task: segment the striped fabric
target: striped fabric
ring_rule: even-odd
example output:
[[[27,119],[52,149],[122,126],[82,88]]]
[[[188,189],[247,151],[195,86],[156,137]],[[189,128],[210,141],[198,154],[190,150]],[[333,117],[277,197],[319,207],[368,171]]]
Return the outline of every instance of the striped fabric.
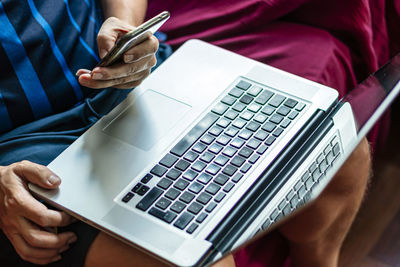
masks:
[[[98,61],[96,37],[100,27],[102,19],[97,0],[0,0],[0,134],[18,126],[37,119],[63,111],[75,105],[88,95],[98,92],[80,86],[75,75],[76,71],[81,68],[91,69]]]

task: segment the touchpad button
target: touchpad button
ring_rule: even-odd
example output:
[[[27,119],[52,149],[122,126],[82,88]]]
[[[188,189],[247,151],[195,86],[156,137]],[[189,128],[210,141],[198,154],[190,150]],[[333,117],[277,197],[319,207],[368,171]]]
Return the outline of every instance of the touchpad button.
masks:
[[[148,90],[140,96],[110,123],[102,130],[107,134],[119,139],[146,151],[150,150],[155,143],[177,124],[191,107],[191,106],[169,97],[161,94],[152,90]]]

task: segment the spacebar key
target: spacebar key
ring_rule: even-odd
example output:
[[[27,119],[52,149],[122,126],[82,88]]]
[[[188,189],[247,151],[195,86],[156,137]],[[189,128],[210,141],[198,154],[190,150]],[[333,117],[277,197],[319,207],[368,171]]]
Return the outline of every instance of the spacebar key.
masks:
[[[171,153],[176,155],[178,156],[182,156],[200,137],[218,120],[219,116],[211,113],[208,113],[205,117],[194,126],[180,141],[175,145],[171,151]]]
[[[158,199],[163,192],[164,191],[156,187],[155,187],[149,191],[146,195],[135,207],[139,209],[145,211]]]

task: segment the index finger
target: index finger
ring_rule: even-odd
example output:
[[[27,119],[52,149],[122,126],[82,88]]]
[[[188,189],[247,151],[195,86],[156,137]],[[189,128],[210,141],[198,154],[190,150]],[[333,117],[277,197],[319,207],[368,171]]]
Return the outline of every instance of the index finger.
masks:
[[[131,63],[139,60],[151,54],[155,54],[157,52],[159,45],[158,39],[153,35],[152,34],[149,38],[144,41],[133,47],[124,54],[124,62],[127,63]]]

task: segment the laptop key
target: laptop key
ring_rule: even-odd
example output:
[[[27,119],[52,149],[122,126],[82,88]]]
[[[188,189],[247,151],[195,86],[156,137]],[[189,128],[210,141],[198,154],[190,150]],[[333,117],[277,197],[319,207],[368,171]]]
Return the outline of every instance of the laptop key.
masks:
[[[161,196],[164,191],[156,187],[153,187],[142,199],[135,207],[139,209],[145,211]]]
[[[122,199],[123,202],[126,203],[130,201],[134,196],[135,195],[131,192],[128,192]]]
[[[247,94],[246,94],[242,96],[239,101],[247,105],[251,103],[254,99],[255,98]]]
[[[238,156],[236,156],[232,159],[230,163],[235,166],[237,167],[241,167],[244,163],[247,160],[242,157],[237,155]]]
[[[206,207],[205,211],[209,213],[210,213],[214,210],[217,205],[217,203],[213,202],[212,202]]]
[[[229,164],[223,169],[222,173],[228,176],[232,176],[237,170],[237,168]]]
[[[251,168],[251,164],[247,163],[240,169],[241,172],[246,173],[247,173],[250,168]]]
[[[257,86],[253,86],[247,93],[252,96],[256,97],[263,89],[261,87]]]
[[[241,80],[236,86],[238,88],[243,89],[241,90],[246,90],[250,88],[251,84],[251,83]]]
[[[268,146],[263,144],[264,145],[261,145],[259,149],[258,148],[257,153],[262,155],[262,154],[266,153],[265,152],[268,148]]]
[[[188,190],[196,194],[198,194],[204,187],[203,185],[197,182],[193,182],[189,187]]]
[[[213,136],[209,134],[205,134],[201,139],[201,142],[207,145],[209,145],[215,140],[215,136],[214,138]]]
[[[212,178],[212,176],[206,173],[202,173],[197,179],[197,181],[203,184],[207,184]]]
[[[287,98],[281,95],[278,94],[276,95],[269,101],[269,105],[273,106],[274,107],[279,107],[282,102]]]
[[[190,169],[184,173],[182,177],[186,179],[186,180],[193,181],[198,175],[198,173],[193,170]]]
[[[276,124],[269,121],[267,122],[262,126],[262,130],[263,130],[270,133],[275,129],[277,125]]]
[[[137,193],[138,193],[138,191],[140,188],[142,184],[141,183],[137,183],[131,190],[132,192]]]
[[[238,172],[238,173],[235,174],[234,177],[232,177],[231,181],[235,183],[239,182],[243,176],[243,174]]]
[[[149,210],[149,214],[150,214],[168,223],[171,223],[177,216],[176,214],[170,211],[165,211],[165,212],[157,208],[154,207]]]
[[[239,113],[233,110],[229,110],[225,115],[225,117],[229,119],[229,120],[233,120],[237,118],[236,117],[240,114]]]
[[[179,201],[177,201],[169,208],[173,211],[179,214],[180,213],[186,208],[186,205],[183,203]]]
[[[178,170],[174,168],[170,170],[166,175],[166,177],[171,178],[169,179],[175,180],[183,173],[179,171]]]
[[[233,88],[228,94],[234,97],[239,98],[244,93],[243,90],[241,90],[237,88]]]
[[[211,111],[219,115],[223,115],[229,108],[230,107],[222,103],[219,103],[215,105]]]
[[[190,165],[190,162],[189,162],[185,160],[181,159],[181,161],[180,159],[176,165],[175,164],[175,168],[176,168],[181,171],[185,171]]]
[[[281,106],[277,111],[277,113],[283,116],[285,116],[289,114],[291,110],[291,109],[285,106]]]
[[[229,177],[225,175],[220,173],[220,174],[217,175],[217,177],[215,177],[213,181],[218,184],[222,186],[226,184],[225,183],[229,180]]]
[[[281,122],[280,126],[283,128],[287,128],[291,122],[291,120],[287,119],[285,119]]]
[[[204,150],[208,147],[205,144],[198,142],[193,146],[192,150],[193,148],[193,152],[194,151],[200,154],[203,152],[204,152]]]
[[[207,218],[208,214],[207,214],[203,212],[204,213],[202,213],[196,218],[196,222],[201,223]]]
[[[208,165],[202,161],[198,160],[190,167],[194,170],[198,172],[200,172]]]
[[[256,98],[255,102],[261,104],[261,105],[265,105],[270,98],[275,94],[267,90],[265,90]]]
[[[158,182],[157,186],[165,190],[169,188],[173,182],[170,180],[166,178],[164,178]]]
[[[187,180],[179,179],[176,183],[175,181],[174,187],[182,191],[189,185],[189,182],[185,181]]]
[[[228,162],[229,158],[225,156],[221,155],[217,156],[217,157],[214,162],[215,163],[221,166],[223,166]]]
[[[150,174],[146,174],[141,180],[141,182],[145,184],[149,182],[152,178],[153,176]]]
[[[172,167],[177,161],[178,159],[179,158],[171,154],[168,154],[164,156],[159,163],[164,166],[168,168]]]
[[[288,116],[288,118],[292,120],[296,118],[299,113],[300,112],[294,111],[292,111]]]
[[[193,151],[189,151],[189,153],[188,151],[184,157],[184,159],[190,162],[194,162],[199,156],[199,154]]]
[[[218,136],[222,133],[223,129],[217,126],[213,126],[215,127],[212,127],[209,131],[210,134],[216,136]]]
[[[216,156],[208,152],[205,152],[200,158],[200,160],[205,161],[203,162],[210,163],[215,157]]]
[[[196,200],[202,204],[205,205],[211,200],[212,196],[204,192],[202,192],[197,198]]]
[[[138,194],[138,195],[142,196],[145,195],[150,188],[148,186],[142,185],[137,192]]]
[[[220,136],[219,138],[217,138],[216,142],[220,144],[221,145],[225,146],[230,142],[232,138],[226,135],[224,135]]]
[[[180,193],[181,192],[173,188],[172,188],[170,189],[169,189],[165,195],[165,197],[170,198],[168,199],[175,200],[179,195]]]
[[[222,201],[226,195],[225,193],[221,192],[220,191],[217,195],[216,197],[215,195],[214,201],[216,201],[218,203]]]
[[[187,210],[195,215],[196,215],[202,210],[203,206],[202,204],[201,206],[201,204],[197,202],[193,202],[188,208]]]
[[[184,212],[175,222],[173,225],[178,228],[182,230],[193,220],[194,216],[187,212]]]
[[[294,108],[298,103],[299,102],[293,99],[289,98],[285,101],[284,105],[290,107],[290,108]]]
[[[168,169],[160,165],[155,165],[157,166],[154,166],[150,172],[152,174],[160,177],[164,175],[167,171]]]
[[[303,103],[298,103],[296,107],[294,108],[298,111],[302,111],[306,105]]]
[[[259,129],[261,125],[257,123],[252,121],[252,123],[251,121],[248,125],[247,123],[246,129],[251,130],[249,131],[255,132]]]
[[[246,147],[242,148],[239,152],[239,155],[247,159],[248,158],[253,154],[254,150],[248,147]]]
[[[270,117],[269,121],[275,123],[275,124],[279,124],[284,118],[284,117],[278,114],[274,114]]]
[[[229,126],[231,122],[232,121],[226,118],[221,118],[217,123],[217,125],[223,128],[225,128]]]
[[[242,112],[246,107],[246,105],[240,102],[238,102],[231,108],[234,110],[239,111],[237,112]]]
[[[156,203],[156,207],[161,208],[159,209],[165,210],[172,202],[169,200],[165,198],[162,198]]]
[[[265,142],[264,143],[269,146],[273,144],[273,143],[276,139],[277,138],[273,136],[269,136]]]
[[[194,223],[192,223],[188,228],[186,231],[187,233],[191,234],[198,228],[198,224]]]
[[[204,190],[208,193],[212,195],[214,195],[219,191],[221,187],[218,185],[214,183],[210,183],[212,184],[208,185],[206,189]]]
[[[223,188],[223,191],[228,193],[229,192],[231,191],[234,186],[234,183],[230,182]]]
[[[235,140],[234,138],[230,145],[236,148],[240,148],[244,145],[245,141],[244,140],[239,138],[235,138]]]
[[[265,106],[261,111],[263,113],[269,116],[272,115],[275,110],[275,108],[269,105]]]
[[[225,135],[232,137],[236,136],[239,131],[239,129],[234,127],[230,127],[228,128],[227,128],[225,132],[224,131]]]
[[[233,97],[229,95],[227,95],[220,101],[223,103],[227,105],[231,106],[236,102],[236,98]]]
[[[184,192],[179,199],[181,201],[187,204],[191,202],[195,196],[195,195],[189,192]]]
[[[211,126],[218,120],[219,116],[216,115],[211,113],[209,113],[201,120],[172,148],[171,153],[179,157],[183,156],[183,155]]]
[[[220,167],[215,164],[210,164],[206,169],[205,171],[210,174],[212,175],[216,175],[219,171],[222,168]]]

